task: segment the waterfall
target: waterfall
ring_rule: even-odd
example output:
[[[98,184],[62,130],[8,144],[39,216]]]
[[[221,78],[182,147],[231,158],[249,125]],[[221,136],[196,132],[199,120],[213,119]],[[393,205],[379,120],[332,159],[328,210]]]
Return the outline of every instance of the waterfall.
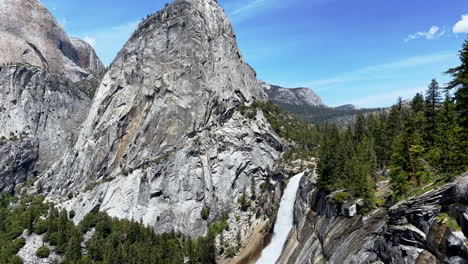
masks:
[[[296,175],[290,179],[288,185],[287,185],[280,203],[280,207],[278,212],[273,235],[271,243],[264,249],[260,258],[255,264],[272,264],[276,263],[282,252],[284,246],[287,240],[289,234],[293,226],[293,213],[296,196],[300,181],[305,172]]]

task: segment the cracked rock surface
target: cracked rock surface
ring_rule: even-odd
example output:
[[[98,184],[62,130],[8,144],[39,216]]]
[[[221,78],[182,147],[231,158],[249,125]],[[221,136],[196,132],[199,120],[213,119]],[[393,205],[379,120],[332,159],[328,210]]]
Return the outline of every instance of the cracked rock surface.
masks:
[[[302,179],[295,208],[295,227],[278,263],[396,263],[467,263],[468,255],[468,244],[467,233],[461,232],[467,228],[464,219],[468,201],[465,197],[457,195],[457,187],[468,178],[466,174],[461,176],[459,180],[430,191],[424,194],[396,204],[387,209],[383,208],[376,210],[367,216],[355,216],[351,217],[343,215],[334,204],[328,202],[327,194],[317,190],[314,179]],[[446,212],[460,224],[461,231],[446,224],[445,219],[440,218],[441,212]]]
[[[252,119],[242,116],[238,110],[241,105],[266,100],[266,95],[256,78],[256,73],[243,59],[237,45],[233,29],[222,9],[215,0],[177,0],[141,23],[120,52],[110,67],[97,91],[88,116],[73,149],[42,178],[51,190],[48,197],[77,212],[76,221],[95,208],[117,217],[139,220],[160,232],[175,230],[194,236],[204,235],[208,223],[200,217],[202,208],[210,208],[209,222],[214,221],[237,205],[237,201],[243,191],[250,192],[252,178],[256,189],[264,181],[282,151],[281,141],[271,130],[261,111]],[[63,199],[69,193],[77,194],[70,200]]]
[[[88,44],[76,39],[70,39],[65,32],[63,28],[44,5],[37,0],[1,0],[0,5],[0,55],[0,65],[8,63],[18,63],[36,66],[45,70],[64,75],[75,82],[94,75],[98,75],[104,70],[104,66],[96,55],[93,49]]]
[[[86,94],[80,91],[76,84],[55,74],[46,72],[36,68],[20,66],[5,66],[0,68],[0,124],[0,139],[1,143],[0,150],[5,155],[0,155],[0,177],[3,181],[0,185],[0,191],[11,192],[17,183],[43,172],[61,158],[65,151],[77,139],[77,131],[87,114],[91,100]]]

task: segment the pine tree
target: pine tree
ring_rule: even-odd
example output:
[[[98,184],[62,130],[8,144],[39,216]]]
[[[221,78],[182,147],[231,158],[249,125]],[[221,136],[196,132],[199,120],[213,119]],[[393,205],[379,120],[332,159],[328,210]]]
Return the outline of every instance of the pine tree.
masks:
[[[80,259],[82,255],[81,252],[81,244],[82,238],[80,232],[76,229],[78,228],[73,228],[71,233],[71,237],[68,243],[67,249],[66,252],[66,260],[69,261],[75,261]]]
[[[447,84],[447,89],[455,89],[455,98],[457,110],[459,114],[460,124],[464,129],[468,130],[468,38],[464,43],[462,49],[459,53],[459,57],[461,61],[461,65],[450,69],[445,74],[450,74],[453,78],[453,80]]]
[[[66,249],[68,240],[67,232],[68,220],[68,213],[64,210],[62,210],[59,215],[58,222],[57,240],[57,244],[56,251],[59,253],[64,253]]]
[[[458,113],[458,120],[459,128],[454,127],[452,131],[452,140],[455,140],[454,148],[453,152],[457,153],[457,159],[452,159],[454,171],[461,172],[468,169],[468,38],[464,43],[462,49],[459,53],[459,57],[462,65],[449,69],[446,73],[451,75],[454,79],[447,85],[447,89],[455,89],[455,97],[454,95],[456,109]]]
[[[419,93],[417,93],[413,99],[411,103],[411,105],[412,109],[416,112],[424,111],[424,97]]]
[[[426,109],[427,127],[425,133],[425,137],[427,142],[429,146],[433,146],[437,136],[439,134],[438,127],[438,122],[440,121],[438,117],[438,112],[437,110],[441,103],[441,99],[440,88],[438,82],[434,79],[432,79],[431,83],[428,87],[426,94]]]
[[[33,231],[34,227],[34,215],[32,207],[27,210],[27,221],[28,227],[27,225],[28,230],[28,234],[31,235]]]
[[[401,135],[394,138],[392,146],[392,152],[390,170],[390,179],[392,184],[393,192],[396,197],[401,197],[407,193],[410,187],[410,173],[411,171],[408,165],[409,163],[408,153],[404,138],[401,132]]]

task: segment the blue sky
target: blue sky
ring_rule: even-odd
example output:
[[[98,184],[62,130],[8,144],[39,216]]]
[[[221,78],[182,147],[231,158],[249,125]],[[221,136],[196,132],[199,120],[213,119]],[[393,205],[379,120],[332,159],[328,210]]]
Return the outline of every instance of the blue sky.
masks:
[[[321,96],[326,104],[332,106],[348,103],[356,104],[362,107],[379,107],[388,106],[395,102],[397,97],[410,98],[417,92],[424,91],[432,78],[437,78],[443,85],[450,78],[442,74],[447,69],[459,64],[457,53],[468,33],[468,0],[391,0],[217,0],[228,14],[236,31],[240,48],[247,62],[253,66],[262,80],[287,87],[309,87]],[[110,63],[126,41],[142,17],[161,9],[167,1],[153,0],[102,0],[98,1],[84,0],[41,0],[54,14],[70,36],[80,37],[91,43],[106,65]]]

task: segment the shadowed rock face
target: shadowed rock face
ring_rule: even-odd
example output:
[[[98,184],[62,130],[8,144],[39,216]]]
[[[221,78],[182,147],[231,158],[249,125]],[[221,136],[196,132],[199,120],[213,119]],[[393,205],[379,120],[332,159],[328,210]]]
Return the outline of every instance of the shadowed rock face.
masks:
[[[13,192],[16,185],[25,181],[30,176],[39,155],[39,145],[37,139],[22,135],[19,137],[10,139],[10,137],[0,139],[0,192],[11,193]]]
[[[76,57],[74,61],[80,68],[86,69],[92,73],[97,75],[102,72],[103,72],[105,68],[92,46],[88,43],[80,39],[76,38],[70,38],[71,42],[74,48],[76,53]]]
[[[468,212],[467,206],[468,200],[464,197],[457,195],[457,185],[468,178],[466,173],[459,181],[448,184],[417,197],[399,203],[387,209],[378,209],[366,217],[360,216],[349,217],[342,215],[336,206],[328,202],[327,194],[318,191],[313,180],[302,179],[295,210],[295,221],[296,225],[278,263],[399,263],[467,263],[468,255],[467,239],[466,224],[465,216]],[[445,224],[439,217],[441,212],[446,212],[457,221],[462,230],[458,230]]]
[[[97,75],[105,69],[91,48],[83,46],[82,41],[70,40],[60,24],[55,19],[51,13],[38,0],[2,0],[0,3],[0,55],[0,64],[18,63],[34,65],[48,71],[64,74],[73,81],[78,81],[93,75]]]
[[[20,66],[5,66],[0,68],[0,128],[0,136],[3,145],[1,149],[9,155],[0,155],[0,164],[5,162],[5,166],[0,166],[0,177],[4,184],[0,185],[0,191],[11,192],[16,184],[31,176],[42,172],[56,162],[64,153],[66,148],[74,142],[78,135],[77,131],[87,114],[91,100],[85,93],[81,92],[78,83],[74,83],[55,74],[46,72],[39,69]]]
[[[97,207],[113,216],[140,220],[155,227],[158,233],[174,229],[195,236],[203,234],[207,226],[200,214],[202,207],[211,207],[209,221],[227,211],[232,211],[243,190],[249,191],[252,177],[257,188],[263,181],[282,149],[280,141],[270,128],[260,110],[254,119],[246,118],[237,110],[241,104],[249,104],[256,100],[265,100],[267,96],[256,79],[256,75],[252,68],[244,62],[236,43],[235,34],[221,7],[213,0],[177,0],[155,15],[142,22],[113,62],[103,80],[95,96],[90,112],[74,148],[49,174],[53,176],[46,181],[51,187],[50,200],[76,190],[83,192],[71,201],[61,201],[64,206],[77,212],[76,220]]]

